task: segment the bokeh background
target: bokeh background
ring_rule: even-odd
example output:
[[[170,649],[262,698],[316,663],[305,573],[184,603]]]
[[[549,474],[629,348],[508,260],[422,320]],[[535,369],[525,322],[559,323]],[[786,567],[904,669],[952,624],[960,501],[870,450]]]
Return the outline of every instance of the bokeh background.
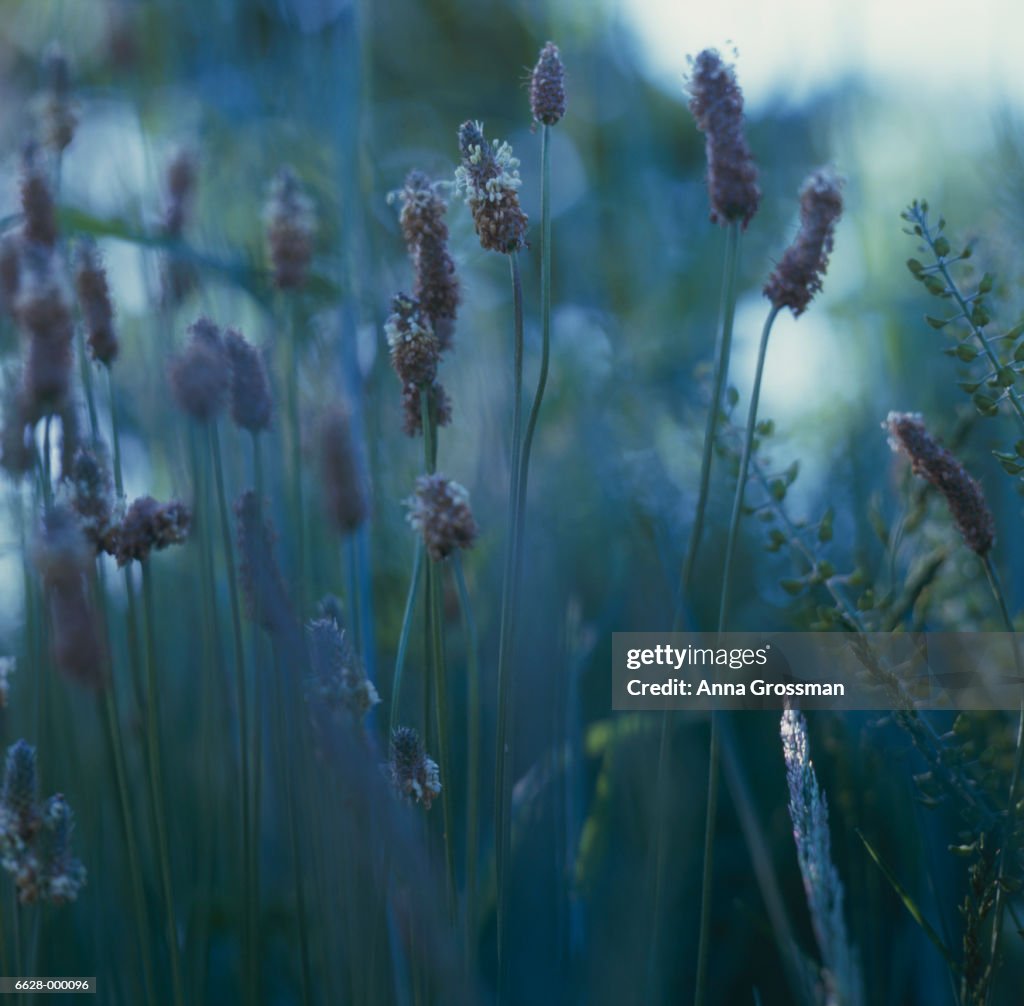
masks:
[[[926,557],[942,552],[942,565],[899,624],[919,628],[998,628],[981,569],[936,506],[903,524],[914,494],[880,427],[889,410],[920,411],[981,479],[1000,528],[996,560],[1014,612],[1024,599],[1018,487],[989,456],[1013,437],[1006,421],[977,422],[944,336],[922,322],[930,302],[903,265],[915,248],[898,214],[923,195],[998,279],[999,318],[1009,328],[1022,311],[1019,235],[1024,216],[1023,83],[1014,49],[1024,18],[1014,3],[829,3],[495,2],[295,0],[2,0],[0,16],[0,216],[18,213],[17,173],[45,47],[56,39],[71,58],[80,125],[62,163],[65,224],[96,236],[107,260],[122,336],[127,494],[190,495],[185,450],[163,371],[195,315],[206,312],[270,347],[280,334],[264,295],[263,201],[273,172],[290,162],[312,192],[320,225],[306,330],[300,334],[305,416],[342,397],[352,405],[373,481],[373,513],[364,541],[372,575],[376,630],[366,660],[386,703],[413,548],[403,504],[420,469],[420,445],[402,436],[399,392],[381,332],[392,294],[413,282],[389,195],[413,167],[450,178],[457,163],[456,128],[469,117],[511,142],[521,162],[523,206],[539,217],[539,136],[532,130],[525,80],[544,40],[558,41],[568,73],[569,112],[553,133],[554,321],[552,373],[533,460],[516,690],[515,891],[511,923],[514,1002],[644,1002],[649,939],[648,858],[656,806],[657,717],[610,713],[610,632],[668,629],[695,500],[725,235],[708,220],[703,141],[685,105],[686,59],[708,45],[734,50],[763,191],[762,209],[743,238],[733,373],[742,419],[765,302],[759,290],[796,229],[799,183],[816,166],[832,163],[846,177],[846,208],[823,292],[802,319],[780,318],[773,336],[760,415],[777,423],[766,461],[779,471],[800,462],[786,502],[797,519],[836,511],[830,561],[896,593]],[[812,754],[831,805],[834,851],[871,1004],[956,1002],[942,961],[865,851],[858,827],[955,947],[965,875],[946,847],[956,842],[956,816],[917,802],[911,776],[921,768],[906,738],[877,714],[811,717]],[[441,440],[440,467],[469,488],[482,537],[465,562],[480,633],[485,702],[483,779],[490,780],[511,383],[511,308],[506,263],[479,248],[468,211],[453,198],[449,220],[463,294],[454,350],[442,370],[455,413]],[[793,1003],[733,801],[721,801],[711,979],[714,1003]],[[663,957],[653,984],[655,1001],[688,1001],[696,952],[708,723],[694,716],[674,727]],[[81,853],[93,876],[80,901],[44,923],[44,965],[55,973],[106,974],[116,965],[119,906],[103,902],[103,872],[116,856],[97,845],[114,812],[80,792]],[[777,719],[752,713],[735,723],[751,808],[801,948],[815,950],[792,844]],[[164,167],[177,148],[194,152],[199,168],[198,200],[186,235],[203,283],[169,318],[156,312]],[[790,596],[779,584],[797,568],[787,551],[765,552],[763,526],[744,522],[733,627],[807,628],[821,599]],[[197,559],[187,548],[164,564],[165,666],[183,668],[166,686],[170,745],[188,763],[196,670],[187,594]],[[710,521],[688,610],[693,625],[714,623],[733,471],[727,451],[716,463]],[[19,654],[23,617],[22,551],[13,519],[0,540],[0,646]],[[47,786],[100,785],[81,770],[101,743],[86,723],[44,752]],[[319,523],[308,596],[343,591],[340,543]],[[212,924],[209,1001],[231,1002],[232,937]],[[537,230],[524,261],[529,373],[539,349]],[[1010,942],[996,1002],[1016,1003],[1024,958]],[[493,915],[481,930],[481,1002],[494,986]],[[2,726],[4,743],[25,733],[16,697],[33,693],[24,668]],[[204,822],[189,814],[187,787],[176,787],[179,841],[194,841]],[[230,485],[247,484],[242,439],[227,441]],[[453,646],[455,709],[467,702]],[[267,963],[287,974],[285,940]],[[13,355],[17,337],[6,321],[3,348]],[[283,979],[272,1002],[292,1002]]]

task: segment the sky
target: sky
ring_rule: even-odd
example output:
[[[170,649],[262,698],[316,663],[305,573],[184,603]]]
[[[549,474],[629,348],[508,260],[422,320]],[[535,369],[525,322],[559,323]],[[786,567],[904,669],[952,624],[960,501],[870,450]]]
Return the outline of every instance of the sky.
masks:
[[[725,50],[730,45],[739,49],[744,89],[749,109],[782,96],[798,102],[816,88],[861,70],[873,80],[896,87],[924,87],[937,95],[948,93],[989,102],[1005,100],[1024,107],[1024,74],[1021,70],[1020,46],[1024,31],[1024,4],[1017,0],[957,0],[763,0],[619,0],[624,15],[648,50],[652,72],[671,86],[677,86],[685,65],[685,56],[711,45]]]

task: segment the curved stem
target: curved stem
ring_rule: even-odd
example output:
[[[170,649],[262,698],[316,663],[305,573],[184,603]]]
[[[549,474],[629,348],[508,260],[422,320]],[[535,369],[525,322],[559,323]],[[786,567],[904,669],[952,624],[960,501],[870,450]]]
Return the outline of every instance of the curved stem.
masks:
[[[734,553],[743,506],[746,483],[753,446],[761,387],[769,339],[774,322],[780,311],[779,307],[773,306],[765,322],[760,341],[744,439],[726,546],[717,630],[721,633],[725,628],[730,598],[731,575]]]
[[[508,665],[511,655],[515,602],[520,527],[519,496],[520,464],[522,436],[521,425],[523,368],[523,305],[521,276],[517,252],[509,254],[514,310],[513,395],[512,441],[510,460],[511,465],[508,508],[509,538],[504,567],[497,676],[498,680],[498,698],[496,742],[495,801],[495,849],[497,908],[497,941],[500,1002],[505,963],[504,943],[507,903],[506,874],[511,843],[509,814],[511,789],[510,768],[512,757],[510,734],[512,696],[511,681]]]

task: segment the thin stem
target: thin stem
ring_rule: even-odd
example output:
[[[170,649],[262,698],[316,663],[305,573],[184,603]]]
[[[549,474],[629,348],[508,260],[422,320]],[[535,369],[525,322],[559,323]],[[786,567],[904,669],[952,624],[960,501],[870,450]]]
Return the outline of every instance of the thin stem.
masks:
[[[98,420],[92,376],[92,372],[85,345],[84,334],[80,333],[77,343],[77,349],[81,378],[85,393],[92,440],[97,442],[99,434]]]
[[[511,466],[508,508],[509,538],[504,567],[497,676],[498,680],[498,700],[496,740],[495,821],[497,912],[497,943],[499,974],[499,997],[504,984],[504,969],[507,962],[504,949],[507,905],[507,871],[511,842],[510,805],[512,749],[510,726],[512,718],[512,698],[511,677],[508,665],[511,657],[516,601],[516,581],[521,516],[519,505],[520,462],[522,437],[521,424],[523,372],[523,304],[521,276],[517,252],[509,254],[514,310],[513,396]]]
[[[450,916],[454,920],[456,909],[456,884],[454,854],[454,835],[452,819],[452,780],[449,750],[447,686],[444,647],[444,629],[442,617],[443,581],[443,565],[430,560],[427,567],[428,591],[430,602],[430,614],[435,709],[438,737],[438,751],[440,775],[445,782],[441,791],[442,814],[444,827],[444,846],[447,871]]]
[[[781,308],[773,305],[763,327],[759,348],[736,487],[726,546],[718,621],[718,632],[725,630],[730,598],[731,574],[750,460],[753,448],[760,394],[768,344],[773,324]]]
[[[122,465],[120,426],[116,397],[110,367],[105,367],[107,379],[111,426],[111,434],[113,454],[113,463],[115,486],[118,497],[124,497],[124,487]]]
[[[477,903],[478,844],[480,785],[479,772],[481,728],[480,723],[480,692],[477,633],[460,555],[456,552],[453,557],[453,566],[462,617],[467,669],[467,699],[466,862],[466,907],[467,971],[471,976],[475,971],[475,963],[477,936]]]
[[[262,753],[263,721],[262,682],[258,626],[254,621],[252,625],[253,685],[253,715],[251,721],[251,768],[253,791],[250,823],[252,839],[250,849],[248,890],[252,905],[247,936],[251,966],[248,970],[246,1002],[257,1004],[259,976],[260,842],[262,809]],[[254,489],[258,506],[262,511],[263,473],[260,433],[252,433]]]
[[[719,318],[720,323],[717,331],[712,395],[706,420],[696,510],[681,573],[673,620],[673,633],[681,628],[692,590],[692,580],[701,539],[710,485],[711,468],[720,412],[731,354],[740,240],[740,225],[736,221],[727,228]],[[647,998],[653,996],[657,972],[661,930],[661,898],[665,869],[665,859],[668,837],[665,833],[667,827],[668,775],[670,710],[664,710],[661,719],[658,758],[656,774],[656,816],[652,870],[650,875],[649,898],[652,903],[646,989]],[[712,741],[716,740],[712,724]]]
[[[184,1002],[180,961],[174,906],[163,790],[163,778],[158,731],[157,711],[159,706],[158,691],[157,650],[155,635],[156,624],[151,571],[147,560],[141,563],[142,573],[143,606],[146,642],[147,699],[146,706],[146,728],[151,796],[156,824],[157,849],[165,911],[166,934],[171,966],[173,995],[176,1006],[183,1006]]]
[[[240,604],[231,528],[231,521],[227,501],[219,436],[216,421],[209,424],[209,442],[212,455],[225,565],[227,570],[235,658],[234,663],[236,692],[239,720],[239,738],[241,799],[240,803],[242,842],[242,884],[247,933],[252,930],[255,908],[246,879],[250,874],[250,860],[252,853],[253,837],[250,826],[250,801],[251,783],[248,744],[249,731],[248,702]],[[249,960],[247,969],[250,973],[255,967],[255,961]]]
[[[288,421],[290,438],[293,519],[297,545],[297,573],[298,585],[296,596],[300,611],[305,611],[307,565],[306,560],[306,535],[301,466],[300,388],[299,355],[296,343],[298,335],[298,304],[294,299],[289,303],[288,316],[288,327],[285,337],[287,352],[287,368],[286,372]]]
[[[390,721],[390,734],[399,726],[400,694],[406,657],[414,616],[424,549],[422,540],[417,536],[414,552],[413,567],[400,633],[392,686]]]
[[[1018,794],[1024,759],[1024,695],[1022,695],[1015,746],[1015,753],[1008,798],[1007,819],[1003,831],[995,886],[996,890],[990,946],[990,958],[985,980],[985,1001],[989,1002],[993,985],[992,981],[997,965],[1006,896],[1004,879],[1010,848],[1013,844],[1016,828]],[[1017,678],[1021,678],[1021,662],[1015,630],[998,575],[990,554],[986,553],[982,559],[988,579],[1006,628],[1012,638]]]

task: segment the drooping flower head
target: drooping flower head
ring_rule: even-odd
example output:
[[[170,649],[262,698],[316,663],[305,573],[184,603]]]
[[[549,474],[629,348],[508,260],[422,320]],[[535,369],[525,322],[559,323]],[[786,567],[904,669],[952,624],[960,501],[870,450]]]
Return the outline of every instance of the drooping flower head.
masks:
[[[688,84],[690,95],[690,109],[706,139],[707,181],[713,222],[725,224],[739,221],[745,229],[757,211],[761,194],[757,183],[758,173],[743,129],[743,97],[732,67],[724,62],[717,50],[709,49],[701,52],[694,60]]]
[[[552,126],[558,123],[564,115],[566,107],[565,72],[558,47],[550,41],[541,49],[537,63],[532,71],[530,85],[530,101],[532,114],[535,120],[544,125]]]
[[[790,308],[796,317],[805,310],[816,293],[820,291],[833,245],[835,228],[843,209],[842,186],[841,179],[829,168],[821,168],[812,173],[803,184],[800,193],[800,227],[796,237],[771,275],[764,288],[764,294],[776,308]]]
[[[463,196],[472,213],[476,230],[483,248],[505,254],[517,251],[524,246],[528,217],[520,206],[518,192],[521,182],[518,170],[519,162],[508,143],[495,140],[489,144],[484,136],[482,123],[467,120],[459,129],[459,143],[462,162],[455,175],[456,188]]]
[[[995,536],[994,520],[979,483],[972,478],[956,458],[931,435],[919,414],[890,412],[883,426],[889,434],[889,442],[893,450],[904,454],[911,462],[912,471],[932,485],[943,496],[967,547],[980,556],[984,556],[992,546]]]
[[[478,529],[469,504],[469,493],[463,486],[438,473],[422,476],[417,479],[415,495],[407,501],[409,523],[422,535],[429,557],[435,561],[441,561],[457,549],[466,549],[472,546],[478,534]]]

